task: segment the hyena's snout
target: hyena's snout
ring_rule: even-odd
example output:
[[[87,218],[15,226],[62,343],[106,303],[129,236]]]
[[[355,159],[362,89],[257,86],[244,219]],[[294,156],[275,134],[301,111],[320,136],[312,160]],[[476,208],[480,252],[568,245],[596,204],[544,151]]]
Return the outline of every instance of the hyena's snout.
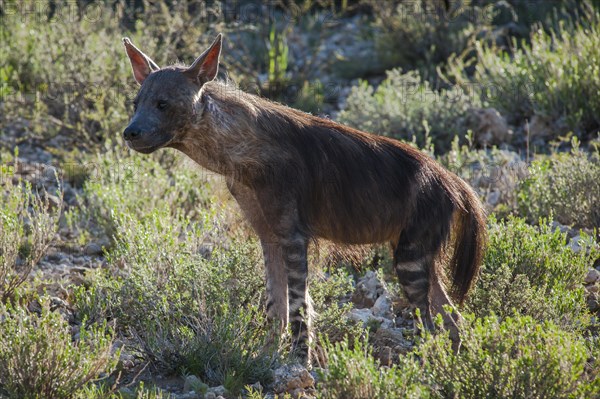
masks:
[[[144,141],[149,139],[155,129],[156,125],[155,119],[145,113],[141,112],[136,112],[131,119],[128,125],[123,132],[123,137],[126,141],[130,142],[139,140]]]
[[[136,139],[142,135],[142,130],[137,126],[129,124],[125,129],[123,133],[123,138],[127,141],[135,140]]]
[[[172,135],[168,132],[166,132],[151,123],[146,123],[138,117],[135,116],[123,132],[123,137],[129,147],[136,151],[143,153],[150,153],[169,144],[172,140]]]

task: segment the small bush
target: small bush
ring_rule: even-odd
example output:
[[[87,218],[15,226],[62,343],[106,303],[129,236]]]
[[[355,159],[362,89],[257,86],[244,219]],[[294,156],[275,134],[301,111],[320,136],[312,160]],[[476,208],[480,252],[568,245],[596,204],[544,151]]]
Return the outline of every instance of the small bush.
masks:
[[[467,303],[468,309],[481,317],[494,313],[501,318],[509,317],[515,312],[532,317],[539,322],[548,320],[569,330],[582,328],[586,323],[588,313],[582,284],[587,271],[599,254],[596,249],[590,247],[590,254],[585,249],[576,254],[566,246],[566,235],[552,228],[550,223],[544,222],[538,227],[527,225],[523,219],[510,217],[505,221],[497,221],[492,217],[489,224],[489,243],[483,264],[480,280]]]
[[[466,111],[477,104],[475,99],[457,87],[450,90],[435,90],[414,71],[403,73],[399,68],[387,72],[387,78],[375,89],[364,81],[352,89],[345,108],[339,115],[339,121],[350,125],[362,130],[405,140],[415,139],[419,146],[427,145],[429,136],[438,149],[443,151],[448,149],[450,143],[455,136],[464,137],[468,130],[465,124]]]
[[[467,7],[454,7],[448,10],[443,6],[443,2],[435,1],[403,2],[385,2],[374,0],[365,1],[370,4],[376,17],[376,24],[382,32],[376,36],[375,43],[378,57],[383,69],[400,66],[407,70],[418,70],[424,78],[433,82],[437,76],[436,67],[443,67],[451,54],[460,54],[467,48],[468,44],[478,36],[481,32],[491,28],[486,8],[472,3]]]
[[[475,72],[472,80],[465,75],[465,65],[459,62],[451,67],[451,75],[459,81],[471,85],[475,82],[481,89],[482,101],[499,110],[511,123],[519,124],[538,115],[564,125],[579,135],[592,134],[600,129],[600,100],[597,94],[600,89],[600,75],[596,61],[600,56],[600,15],[597,10],[586,12],[584,17],[561,23],[555,32],[547,32],[540,28],[533,33],[530,44],[521,43],[521,48],[511,54],[480,41],[475,44],[476,57]],[[566,129],[559,129],[559,133],[566,134]],[[517,48],[519,43],[514,42],[513,47]]]
[[[425,79],[431,82],[437,81],[440,71],[444,72],[457,53],[470,60],[473,56],[473,42],[494,43],[504,49],[508,49],[511,39],[528,41],[531,30],[543,29],[547,31],[554,29],[560,19],[574,18],[589,8],[589,1],[566,0],[559,2],[537,2],[480,0],[465,3],[436,0],[406,1],[391,1],[363,0],[364,4],[370,6],[374,18],[373,41],[375,45],[373,52],[359,62],[355,60],[344,62],[341,66],[354,72],[350,77],[372,75],[378,74],[387,69],[398,67],[408,70],[416,70]]]
[[[0,191],[0,302],[6,301],[25,282],[33,268],[45,254],[54,237],[62,205],[62,193],[58,192],[59,203],[51,206],[47,194],[35,192],[30,183],[20,181],[14,184],[12,172],[4,179],[4,185]],[[11,168],[8,164],[2,168]]]
[[[316,314],[314,322],[314,330],[321,336],[326,337],[329,342],[336,342],[341,340],[345,337],[357,337],[361,335],[362,329],[359,325],[348,318],[347,314],[352,307],[350,300],[340,304],[341,300],[350,296],[354,289],[352,277],[347,274],[343,269],[338,269],[331,275],[327,277],[311,275],[310,294],[314,304],[314,309]]]
[[[192,334],[185,350],[182,354],[181,370],[200,376],[207,383],[212,386],[223,384],[230,394],[239,394],[245,385],[260,382],[263,386],[272,382],[272,370],[279,362],[281,358],[277,351],[277,343],[272,341],[263,309],[254,304],[236,308],[223,307],[219,312],[196,318],[196,322],[192,324]],[[194,320],[193,316],[188,319]]]
[[[116,387],[111,387],[101,384],[89,384],[76,393],[74,397],[76,399],[172,399],[174,396],[167,392],[155,387],[147,388],[143,382],[140,382],[135,389],[133,389],[126,387],[116,390]]]
[[[203,256],[199,247],[205,237],[216,230],[208,210],[203,223],[192,223],[184,217],[170,214],[170,210],[162,207],[137,220],[126,214],[120,216],[116,222],[115,247],[107,256],[114,273],[98,277],[87,290],[78,290],[75,303],[81,317],[97,320],[106,317],[116,319],[119,330],[133,335],[136,350],[167,372],[188,372],[199,376],[208,383],[215,385],[224,384],[230,392],[237,393],[246,384],[270,382],[270,368],[278,358],[273,350],[268,350],[269,333],[262,303],[264,288],[259,251],[255,243],[232,242],[230,250],[215,250]],[[94,306],[101,299],[106,305]]]
[[[172,214],[178,213],[190,217],[199,215],[203,206],[208,206],[210,198],[208,194],[209,186],[196,169],[183,165],[180,157],[171,158],[171,153],[167,152],[150,157],[132,153],[127,150],[112,148],[112,143],[107,141],[105,151],[87,159],[83,166],[87,170],[88,178],[84,181],[80,208],[72,208],[65,214],[73,229],[94,235],[104,235],[110,238],[115,234],[117,220],[127,216],[138,218],[144,218],[154,210],[166,208]]]
[[[371,351],[367,344],[356,338],[354,345],[350,346],[347,340],[332,344],[325,340],[325,346],[328,362],[328,369],[319,371],[320,381],[318,388],[321,398],[384,398],[388,399],[397,398],[429,398],[429,388],[420,383],[423,371],[418,362],[408,357],[404,357],[399,360],[399,364],[395,364],[390,368],[381,368],[379,362],[373,358]]]
[[[466,321],[462,329],[462,345],[458,355],[452,348],[452,343],[447,334],[426,335],[417,348],[415,353],[400,358],[398,363],[389,368],[383,367],[372,357],[370,350],[362,341],[356,339],[352,347],[347,340],[335,344],[325,343],[329,368],[319,371],[320,376],[319,391],[323,398],[399,398],[458,397],[467,399],[528,397],[533,398],[581,398],[594,397],[600,393],[597,363],[592,357],[593,352],[585,341],[573,333],[564,331],[551,322],[537,322],[528,316],[508,317],[501,321],[494,315],[479,318],[465,313]]]
[[[600,156],[599,152],[589,155],[579,149],[576,140],[571,153],[555,154],[549,157],[534,161],[529,168],[529,177],[523,181],[518,192],[519,206],[522,215],[526,216],[530,220],[535,221],[542,217],[548,217],[552,215],[562,224],[580,227],[600,227],[600,162]]]
[[[80,389],[90,382],[98,379],[101,373],[110,373],[116,365],[118,354],[111,355],[112,332],[105,324],[94,327],[81,326],[79,340],[74,342],[71,333],[71,328],[59,313],[50,311],[48,301],[44,301],[40,315],[31,312],[19,306],[12,306],[0,302],[0,337],[0,396],[3,391],[10,398],[46,398],[51,399],[70,398]]]
[[[128,92],[134,86],[126,79],[128,72],[126,62],[114,62],[122,57],[122,49],[114,32],[119,32],[118,18],[109,7],[101,7],[90,14],[72,9],[73,5],[65,1],[26,1],[19,4],[7,6],[10,10],[2,21],[2,51],[7,57],[1,69],[8,77],[4,88],[6,104],[4,115],[9,123],[20,117],[24,117],[32,121],[28,130],[41,137],[48,138],[61,134],[82,138],[76,144],[97,143],[104,134],[121,130],[128,118],[125,108]],[[51,8],[58,11],[52,16],[45,16],[43,11],[50,13]],[[21,13],[21,7],[25,10],[37,10],[30,14]]]
[[[487,398],[589,398],[598,396],[597,370],[586,371],[586,362],[588,355],[585,344],[572,333],[563,331],[551,322],[538,323],[530,317],[509,317],[500,322],[494,315],[479,319],[470,317],[462,332],[462,346],[459,354],[454,353],[449,338],[441,334],[427,339],[419,350],[424,363],[429,383],[435,393],[434,397]]]
[[[273,352],[266,350],[268,334],[263,307],[264,282],[259,249],[254,241],[234,241],[224,218],[206,193],[207,185],[190,167],[180,167],[177,158],[158,161],[155,157],[128,156],[115,149],[108,143],[106,152],[92,161],[90,176],[84,184],[84,205],[80,211],[70,213],[70,220],[75,227],[92,230],[97,224],[102,231],[113,238],[113,245],[106,253],[109,268],[95,275],[86,287],[79,287],[74,290],[74,302],[79,318],[97,321],[115,318],[118,331],[133,337],[134,349],[167,372],[191,372],[216,385],[223,384],[234,394],[247,383],[268,382],[270,375],[269,368],[277,358]]]

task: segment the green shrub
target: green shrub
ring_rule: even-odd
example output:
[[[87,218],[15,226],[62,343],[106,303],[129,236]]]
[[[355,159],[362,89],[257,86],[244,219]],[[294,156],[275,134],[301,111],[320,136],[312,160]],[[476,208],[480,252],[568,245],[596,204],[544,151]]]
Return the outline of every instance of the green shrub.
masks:
[[[597,396],[600,392],[597,363],[593,358],[593,347],[576,334],[562,330],[552,322],[538,322],[528,316],[507,317],[502,321],[494,315],[478,318],[471,314],[464,314],[466,319],[462,329],[462,346],[457,354],[452,348],[452,343],[447,334],[426,335],[419,344],[415,353],[400,357],[399,362],[390,368],[383,367],[372,357],[370,348],[357,339],[351,347],[347,340],[333,344],[326,342],[328,369],[319,370],[320,382],[317,388],[323,398],[361,398],[366,397],[389,398],[438,398],[458,397],[463,398],[510,398],[519,397],[544,398],[584,398]]]
[[[71,328],[60,313],[50,311],[48,300],[43,300],[41,314],[33,313],[19,306],[12,306],[0,302],[0,337],[0,397],[3,391],[10,398],[46,398],[50,399],[71,398],[76,392],[87,384],[99,378],[101,373],[109,373],[115,368],[119,353],[111,355],[112,331],[105,324],[89,327],[81,324],[79,340],[74,342],[71,333]]]
[[[587,398],[596,397],[600,392],[597,377],[598,369],[585,371],[588,354],[585,344],[575,334],[564,331],[551,322],[536,323],[531,317],[509,317],[500,322],[494,315],[478,319],[469,316],[461,334],[462,344],[460,352],[456,355],[448,337],[442,334],[427,339],[419,350],[426,369],[425,374],[434,393],[433,397],[488,398]]]
[[[102,7],[79,19],[77,10],[73,11],[74,4],[67,1],[54,2],[58,12],[50,19],[44,14],[52,8],[49,1],[27,1],[7,6],[7,13],[2,21],[2,53],[6,55],[3,71],[9,76],[4,85],[6,105],[4,115],[9,123],[20,116],[32,120],[29,129],[32,133],[47,138],[60,134],[78,137],[77,144],[98,143],[103,135],[121,130],[128,118],[125,108],[128,92],[133,86],[128,78],[129,71],[125,61],[117,62],[123,55],[119,40],[115,32],[120,32],[118,20],[109,7]],[[21,10],[35,10],[30,15]]]
[[[516,0],[503,1],[485,0],[465,2],[449,2],[437,0],[405,1],[391,1],[363,0],[363,4],[370,6],[374,21],[370,29],[362,27],[374,43],[374,50],[359,60],[345,60],[337,65],[348,78],[377,75],[388,69],[400,67],[406,70],[416,70],[424,79],[435,83],[439,77],[439,71],[443,73],[457,54],[472,61],[473,53],[472,48],[474,42],[496,43],[503,48],[507,48],[511,39],[528,41],[531,30],[540,27],[547,31],[553,30],[561,19],[575,18],[590,8],[590,1],[568,0],[557,2],[545,2],[541,1],[527,2]]]
[[[92,230],[95,224],[114,239],[106,254],[109,268],[91,276],[88,285],[74,289],[74,302],[79,318],[98,322],[107,319],[115,319],[118,331],[133,337],[133,349],[167,372],[188,372],[196,374],[211,384],[225,384],[231,393],[238,392],[246,383],[269,382],[270,367],[277,358],[274,352],[263,348],[278,349],[276,345],[267,346],[268,333],[263,306],[264,287],[262,265],[259,248],[254,241],[234,241],[225,218],[206,193],[208,185],[191,167],[180,165],[177,159],[123,155],[108,143],[106,152],[90,163],[90,174],[84,185],[83,208],[68,214],[73,226]]]
[[[579,227],[600,227],[600,162],[599,152],[589,155],[579,149],[575,140],[571,153],[556,154],[534,161],[529,168],[529,177],[522,182],[518,192],[519,206],[522,215],[533,221],[553,215],[556,220],[563,224]]]
[[[421,383],[423,370],[417,361],[409,357],[400,358],[399,363],[389,368],[382,368],[377,360],[373,358],[371,350],[366,343],[356,339],[351,347],[347,340],[332,344],[325,340],[325,347],[328,363],[327,369],[319,370],[320,380],[317,388],[321,398],[384,398],[388,399],[397,398],[429,398],[429,388]]]
[[[147,388],[143,382],[140,382],[135,389],[124,387],[117,390],[116,386],[110,387],[104,384],[88,384],[73,396],[76,399],[172,399],[173,395],[165,391],[155,387]]]
[[[454,7],[447,11],[440,1],[388,2],[371,0],[366,2],[372,6],[376,19],[376,24],[382,32],[375,37],[376,52],[380,65],[385,69],[401,66],[404,70],[416,70],[420,72],[421,76],[430,81],[434,81],[437,76],[436,68],[443,67],[450,55],[462,53],[468,46],[481,32],[491,28],[488,9],[475,4],[470,4],[466,7]]]
[[[264,309],[255,304],[235,308],[225,306],[217,313],[208,314],[206,318],[199,317],[192,326],[193,334],[183,354],[181,369],[199,376],[207,383],[212,386],[223,384],[230,394],[238,395],[245,385],[259,382],[263,385],[267,385],[272,382],[272,371],[282,359],[277,352],[277,343],[271,341],[268,325],[265,316]]]
[[[268,345],[269,333],[263,307],[264,285],[258,246],[253,242],[232,242],[227,250],[216,249],[203,256],[200,246],[206,237],[218,230],[209,209],[204,220],[193,223],[184,217],[171,214],[167,206],[162,206],[137,220],[128,214],[121,215],[116,222],[115,245],[107,258],[113,272],[98,276],[88,289],[77,291],[75,303],[80,315],[91,319],[115,318],[120,331],[126,332],[134,337],[136,350],[167,372],[188,372],[199,376],[208,383],[215,385],[224,384],[232,394],[238,392],[244,385],[259,381],[264,384],[270,380],[270,368],[278,358],[274,350],[278,346]],[[100,301],[104,302],[103,306],[93,305]]]
[[[39,193],[34,190],[29,182],[19,181],[14,185],[12,169],[18,164],[9,165],[5,164],[0,175],[3,180],[3,186],[0,190],[0,302],[6,301],[10,297],[14,295],[16,290],[25,282],[33,268],[45,254],[54,237],[62,205],[62,192],[58,191],[58,204],[51,205],[46,192]],[[7,172],[4,178],[4,168]]]
[[[118,326],[143,331],[145,326],[142,324],[149,319],[147,315],[152,314],[162,322],[173,322],[182,317],[183,309],[176,309],[177,306],[188,307],[190,312],[199,311],[198,306],[190,307],[196,298],[190,296],[190,291],[201,282],[194,278],[192,261],[198,257],[193,235],[185,232],[188,225],[186,221],[172,220],[167,212],[163,209],[150,213],[145,220],[136,220],[128,216],[119,217],[115,248],[107,256],[112,269],[97,277],[99,286],[92,285],[76,302],[80,317],[95,320],[108,316],[118,319]],[[178,234],[185,234],[183,240],[179,240]],[[95,305],[102,302],[102,306]]]
[[[440,151],[447,150],[454,136],[464,137],[468,130],[465,124],[466,110],[476,105],[476,100],[457,87],[450,90],[435,90],[414,71],[403,73],[399,68],[387,72],[387,78],[375,89],[364,81],[352,89],[344,109],[339,116],[339,121],[362,130],[405,140],[415,139],[419,146],[427,145],[429,136]]]
[[[136,218],[143,218],[154,210],[167,208],[171,214],[180,213],[191,218],[202,214],[202,208],[208,206],[210,201],[208,192],[210,187],[196,169],[184,163],[182,156],[175,156],[169,151],[151,156],[145,156],[122,149],[113,148],[112,143],[108,140],[105,144],[105,151],[90,157],[84,157],[85,161],[81,164],[86,169],[88,176],[83,185],[83,195],[80,199],[81,207],[70,209],[66,215],[72,228],[95,235],[103,234],[111,238],[115,232],[115,222],[126,215]]]
[[[452,76],[462,83],[469,85],[475,83],[480,90],[484,104],[492,106],[500,111],[511,123],[519,124],[537,114],[559,124],[565,122],[567,128],[574,130],[579,135],[596,132],[600,127],[600,98],[597,94],[600,90],[600,74],[596,60],[600,58],[600,14],[595,10],[586,12],[585,17],[563,21],[555,32],[548,33],[540,28],[531,36],[531,44],[521,43],[521,48],[511,54],[479,41],[475,44],[476,57],[475,72],[472,80],[466,77],[465,65],[460,62],[456,63],[450,68]],[[512,47],[517,47],[518,43],[514,42]]]
[[[357,337],[361,335],[362,329],[359,325],[348,318],[347,314],[352,307],[350,300],[343,303],[339,303],[344,298],[348,299],[354,288],[352,277],[347,274],[343,269],[337,269],[329,277],[321,276],[317,276],[316,273],[311,273],[310,289],[310,293],[316,315],[313,325],[315,330],[321,337],[326,337],[329,342],[335,342],[339,341],[345,337]]]
[[[135,4],[99,1],[92,4],[62,0],[34,0],[18,1],[10,0],[4,5],[0,34],[0,53],[6,55],[0,68],[0,96],[4,105],[0,119],[4,124],[25,130],[27,134],[43,139],[60,138],[60,143],[69,142],[80,148],[97,148],[107,139],[122,131],[131,113],[131,102],[137,90],[121,41],[122,36],[128,36],[161,66],[172,64],[180,60],[189,65],[214,38],[213,29],[228,32],[228,22],[214,24],[207,16],[221,16],[224,11],[219,4],[209,4],[201,0],[184,0],[170,3],[142,1]],[[274,37],[265,43],[273,24],[267,18],[256,23],[234,23],[233,31],[249,31],[258,43],[258,49],[244,48],[243,60],[228,60],[235,51],[224,51],[223,56],[228,66],[228,73],[237,78],[255,83],[257,73],[267,73],[272,86],[260,87],[261,93],[281,100],[276,84],[284,87],[289,84],[291,78],[301,86],[313,81],[318,74],[308,74],[316,69],[314,63],[307,63],[301,72],[288,67],[286,39],[291,33],[291,23],[281,35],[283,42]],[[323,11],[313,18],[307,9],[291,6],[285,11],[293,14],[294,19],[310,20],[314,31],[320,31]],[[309,110],[318,109],[322,103],[322,88],[312,98],[302,92],[297,104]],[[26,119],[29,123],[24,127],[15,121]],[[240,41],[225,45],[235,50]],[[254,58],[267,58],[256,62],[248,62]]]
[[[518,0],[509,0],[505,2],[498,2],[494,0],[485,0],[481,2],[487,4],[485,16],[489,18],[493,18],[493,24],[500,27],[508,25],[510,34],[516,38],[529,39],[532,30],[537,30],[540,26],[546,31],[556,30],[557,26],[565,19],[576,18],[594,5],[594,0],[590,1],[586,0],[563,0],[559,2],[535,1],[529,2],[525,2]]]
[[[566,244],[566,235],[553,228],[550,223],[544,222],[537,227],[526,224],[524,220],[510,217],[505,221],[497,221],[492,217],[489,223],[489,243],[483,264],[480,280],[477,284],[467,303],[467,308],[480,317],[492,314],[504,318],[516,313],[530,316],[540,322],[548,320],[568,330],[576,330],[585,326],[588,315],[583,287],[583,280],[588,269],[598,257],[598,249],[591,248],[588,254],[585,249],[575,254]]]

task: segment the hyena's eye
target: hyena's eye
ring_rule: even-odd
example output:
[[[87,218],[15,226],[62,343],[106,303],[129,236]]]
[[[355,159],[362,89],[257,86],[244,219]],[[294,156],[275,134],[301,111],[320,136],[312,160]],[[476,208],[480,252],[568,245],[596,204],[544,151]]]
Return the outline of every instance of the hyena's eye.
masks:
[[[161,100],[157,102],[157,108],[160,110],[164,110],[167,106],[167,102],[163,100]]]

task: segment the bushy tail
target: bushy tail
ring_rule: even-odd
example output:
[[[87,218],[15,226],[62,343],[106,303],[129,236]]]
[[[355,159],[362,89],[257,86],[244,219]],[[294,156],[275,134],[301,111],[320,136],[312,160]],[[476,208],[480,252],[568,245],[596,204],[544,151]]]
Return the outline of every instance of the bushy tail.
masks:
[[[453,246],[453,252],[451,256],[449,266],[451,273],[451,294],[458,303],[462,304],[477,278],[483,258],[487,238],[485,213],[480,200],[471,187],[457,176],[453,176],[456,180],[453,185],[452,196],[457,208],[452,228]]]

